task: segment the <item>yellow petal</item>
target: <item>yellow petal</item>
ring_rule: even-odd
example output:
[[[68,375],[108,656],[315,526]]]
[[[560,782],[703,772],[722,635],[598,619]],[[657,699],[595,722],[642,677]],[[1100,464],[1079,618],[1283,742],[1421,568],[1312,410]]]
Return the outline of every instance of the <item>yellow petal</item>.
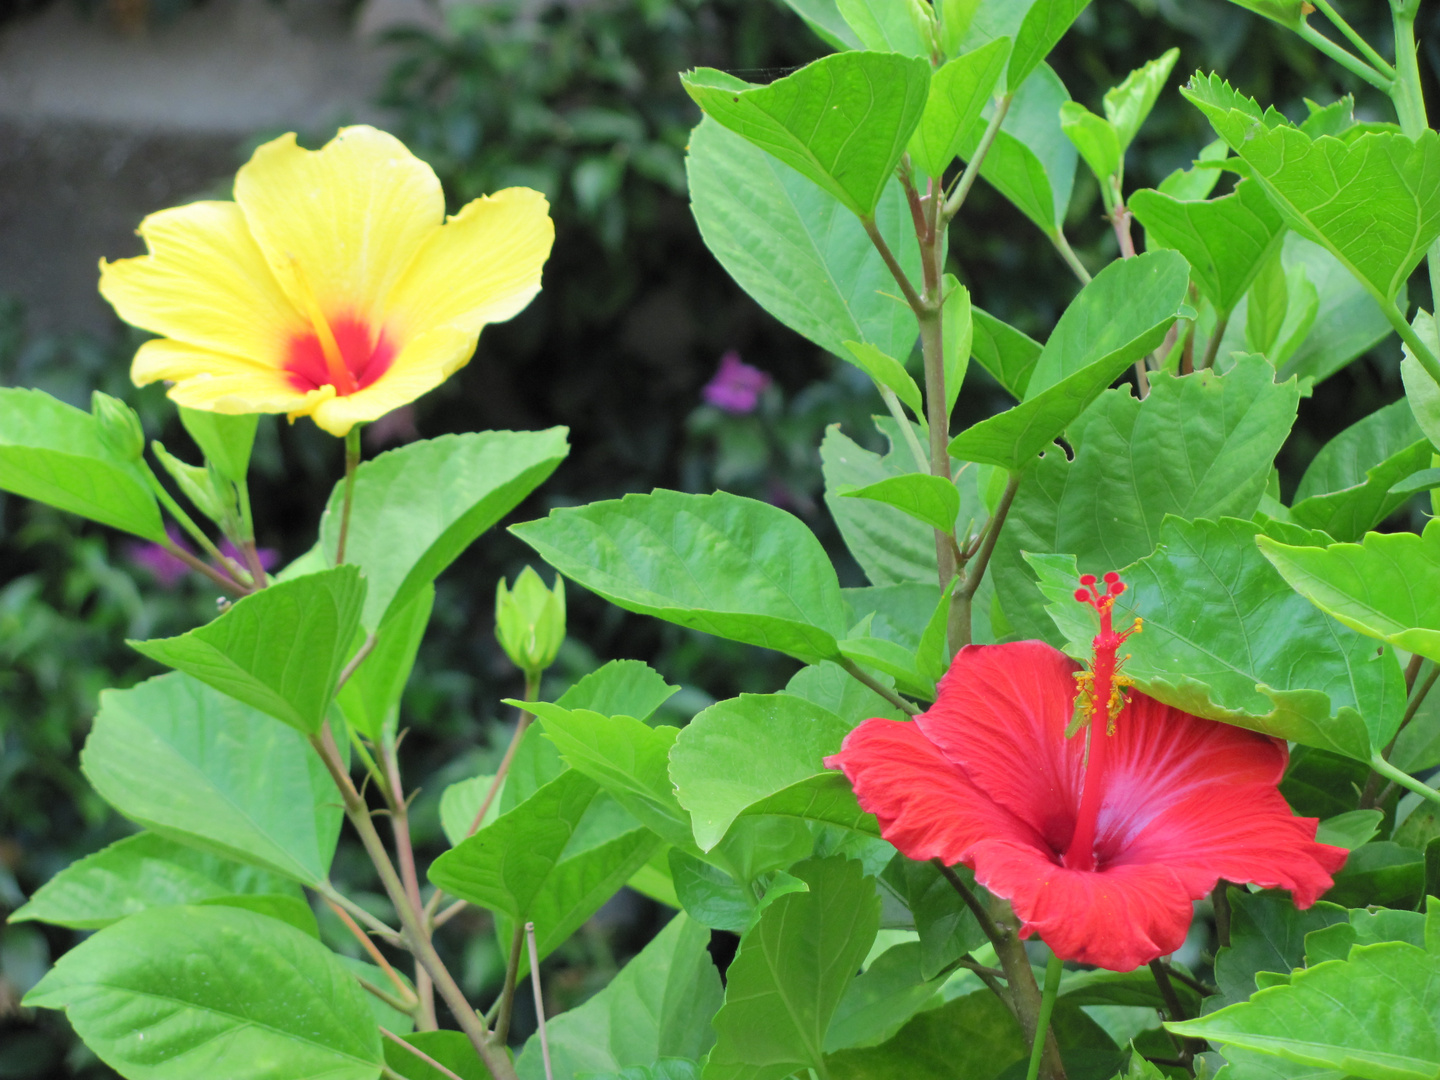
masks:
[[[552,248],[554,230],[545,196],[529,188],[510,188],[471,202],[429,237],[385,304],[385,324],[395,327],[402,337],[444,324],[462,327],[476,335],[485,324],[511,318],[528,304],[540,288],[541,270]]]
[[[292,412],[309,401],[309,395],[291,385],[288,376],[279,369],[166,339],[145,342],[138,351],[132,365],[132,378],[138,386],[163,379],[176,382],[167,395],[184,407],[229,414]]]
[[[475,349],[476,335],[455,327],[442,327],[411,340],[395,359],[389,370],[371,385],[350,395],[329,397],[304,410],[310,414],[318,426],[336,436],[345,436],[354,424],[376,420],[399,406],[407,404],[440,384],[452,373],[467,362]]]
[[[309,312],[315,303],[327,319],[349,315],[370,320],[427,238],[440,227],[445,212],[442,190],[434,172],[391,135],[366,126],[344,128],[318,152],[299,148],[292,133],[262,145],[236,176],[235,195],[251,231],[279,282],[298,309]]]
[[[226,353],[274,366],[280,365],[288,339],[306,324],[277,284],[236,203],[209,201],[159,211],[146,217],[139,228],[150,255],[101,264],[100,291],[124,320],[142,328],[205,349]]]

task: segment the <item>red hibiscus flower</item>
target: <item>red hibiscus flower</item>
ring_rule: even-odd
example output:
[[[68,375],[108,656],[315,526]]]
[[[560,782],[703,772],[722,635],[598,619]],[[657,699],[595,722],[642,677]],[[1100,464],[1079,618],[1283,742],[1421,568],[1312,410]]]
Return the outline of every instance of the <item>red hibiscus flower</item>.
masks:
[[[1239,728],[1201,719],[1124,688],[1129,682],[1117,672],[1116,651],[1130,633],[1113,631],[1110,608],[1125,586],[1111,573],[1102,594],[1089,574],[1076,597],[1097,607],[1102,623],[1088,672],[1043,641],[966,647],[956,656],[931,709],[910,723],[871,718],[852,731],[827,765],[845,771],[863,808],[877,816],[883,836],[909,858],[967,865],[985,888],[1010,902],[1025,935],[1038,934],[1059,957],[1125,972],[1176,950],[1186,938],[1194,900],[1206,895],[1221,878],[1290,890],[1298,907],[1308,907],[1329,887],[1347,852],[1315,841],[1316,819],[1296,818],[1277,788],[1289,758],[1285,742]],[[1090,728],[1067,738],[1078,695]]]

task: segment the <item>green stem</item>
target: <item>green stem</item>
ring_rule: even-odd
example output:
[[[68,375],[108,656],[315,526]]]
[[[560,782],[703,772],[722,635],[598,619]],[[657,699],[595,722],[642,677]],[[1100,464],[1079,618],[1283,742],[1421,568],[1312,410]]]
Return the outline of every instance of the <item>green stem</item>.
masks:
[[[248,595],[250,590],[174,543],[167,538],[161,545],[167,552],[184,563],[192,569],[208,578],[232,596],[238,598]]]
[[[945,203],[942,215],[942,224],[948,224],[959,211],[968,195],[993,144],[998,136],[1013,99],[1013,94],[1006,94],[996,99],[991,118],[975,152],[966,166],[953,192]]]
[[[521,957],[521,950],[524,943],[524,923],[516,923],[507,964],[504,983],[494,1030],[497,1042],[504,1043],[508,1037],[518,977],[518,969]]]
[[[1414,23],[1419,4],[1405,6],[1406,10],[1394,7],[1393,16],[1396,56],[1396,75],[1390,92],[1402,131],[1408,138],[1419,139],[1429,128],[1417,57],[1417,47],[1414,35]],[[1440,238],[1431,245],[1427,256],[1432,295],[1432,309],[1440,305]]]
[[[1388,779],[1393,783],[1416,793],[1440,805],[1440,792],[1432,788],[1386,761],[1380,752],[1372,752],[1371,766],[1375,771]]]
[[[335,559],[335,565],[339,566],[344,563],[352,509],[355,478],[361,456],[360,425],[355,424],[345,436],[345,472],[343,506]]]
[[[1227,330],[1231,313],[1227,311],[1217,315],[1217,319],[1201,362],[1200,369],[1207,370],[1212,367],[1216,359],[1221,342]]]
[[[170,514],[215,562],[226,571],[244,593],[252,592],[252,586],[235,575],[240,569],[238,564],[224,556],[206,534],[182,508],[159,481],[152,470],[142,461],[148,483],[156,497]],[[166,544],[167,548],[178,548],[172,544]],[[171,551],[179,557],[176,550]]]
[[[1297,35],[1318,50],[1357,76],[1384,92],[1390,93],[1393,85],[1392,80],[1312,27],[1302,19]]]
[[[1381,74],[1393,78],[1396,70],[1356,31],[1346,21],[1327,0],[1311,0],[1314,5],[1361,53]]]
[[[1393,300],[1383,300],[1377,295],[1383,313],[1414,356],[1436,382],[1440,385],[1440,360],[1406,319]],[[1436,254],[1432,249],[1431,256],[1431,273],[1440,275],[1440,271],[1436,266]],[[1434,276],[1431,281],[1440,282],[1440,276]]]
[[[1088,285],[1093,278],[1078,258],[1061,229],[1057,227],[1053,233],[1047,234],[1053,245],[1080,282],[1084,285]]]
[[[952,656],[973,640],[972,613],[973,599],[981,584],[996,543],[1017,493],[1022,474],[1017,472],[1010,474],[1006,487],[986,528],[981,545],[969,565],[963,582],[954,596],[947,628],[947,640]]]
[[[861,217],[861,223],[901,290],[906,302],[919,317],[925,309],[924,303],[897,260],[872,217]]]
[[[929,465],[924,448],[915,434],[913,425],[905,414],[897,397],[890,389],[882,384],[877,383],[880,394],[888,410],[897,422],[917,464],[917,468],[921,473],[929,471]]]
[[[918,715],[920,711],[917,707],[872,678],[850,659],[843,656],[837,663],[853,677],[900,710],[910,716]]]
[[[1027,1072],[1027,1080],[1037,1080],[1051,1017],[1063,970],[1063,961],[1056,955],[1052,953],[1047,965],[1045,982],[1038,1021]]]

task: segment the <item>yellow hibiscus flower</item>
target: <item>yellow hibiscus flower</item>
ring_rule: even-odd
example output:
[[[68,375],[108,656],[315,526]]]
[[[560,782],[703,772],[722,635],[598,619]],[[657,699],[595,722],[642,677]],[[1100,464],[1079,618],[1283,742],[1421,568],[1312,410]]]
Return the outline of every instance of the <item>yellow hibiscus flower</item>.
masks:
[[[260,146],[235,177],[235,202],[205,200],[146,216],[140,227],[149,255],[101,264],[100,291],[125,321],[163,336],[141,345],[130,372],[136,385],[172,379],[169,396],[182,406],[228,414],[282,413],[311,416],[325,431],[344,437],[356,423],[373,420],[437,386],[470,359],[483,325],[513,317],[533,299],[554,237],[546,199],[537,191],[514,187],[473,201],[447,220],[436,174],[393,137],[368,126],[345,127],[319,151],[306,151],[291,133]]]

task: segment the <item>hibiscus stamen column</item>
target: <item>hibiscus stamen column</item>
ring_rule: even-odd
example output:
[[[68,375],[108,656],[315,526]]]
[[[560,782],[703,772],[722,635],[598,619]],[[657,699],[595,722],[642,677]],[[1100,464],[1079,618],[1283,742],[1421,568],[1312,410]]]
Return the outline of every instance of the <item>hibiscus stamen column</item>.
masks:
[[[1118,648],[1141,627],[1138,618],[1130,629],[1116,633],[1112,622],[1114,601],[1127,589],[1116,572],[1104,575],[1105,592],[1099,591],[1095,575],[1084,574],[1074,598],[1093,607],[1099,615],[1100,631],[1092,640],[1093,654],[1090,669],[1075,676],[1081,687],[1077,707],[1088,725],[1086,762],[1081,799],[1072,836],[1063,857],[1063,865],[1072,870],[1092,871],[1096,868],[1095,845],[1098,816],[1105,791],[1105,777],[1108,770],[1110,741],[1115,733],[1116,722],[1124,703],[1123,691],[1130,681],[1118,672]]]

